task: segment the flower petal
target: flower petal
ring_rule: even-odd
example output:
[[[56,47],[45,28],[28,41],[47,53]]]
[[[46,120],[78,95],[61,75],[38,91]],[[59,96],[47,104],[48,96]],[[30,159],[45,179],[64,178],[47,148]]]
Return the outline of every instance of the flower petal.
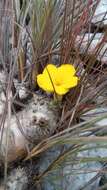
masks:
[[[63,88],[72,88],[76,86],[77,86],[78,82],[78,77],[75,76],[73,77],[70,78],[70,76],[68,82],[67,80],[62,84]]]
[[[58,80],[64,82],[62,81],[70,80],[68,79],[72,77],[70,76],[74,76],[76,72],[76,71],[73,65],[69,64],[63,64],[58,68],[57,75]]]
[[[40,87],[46,91],[49,92],[53,92],[54,91],[52,83],[50,79],[47,75],[39,74],[37,77],[37,82],[39,86]]]
[[[43,75],[45,75],[50,78],[51,78],[52,81],[55,80],[56,76],[57,70],[56,66],[51,64],[48,64],[45,68],[43,72]]]
[[[60,85],[60,86],[55,85],[55,91],[58,95],[62,95],[66,94],[69,90],[70,89],[67,89]]]

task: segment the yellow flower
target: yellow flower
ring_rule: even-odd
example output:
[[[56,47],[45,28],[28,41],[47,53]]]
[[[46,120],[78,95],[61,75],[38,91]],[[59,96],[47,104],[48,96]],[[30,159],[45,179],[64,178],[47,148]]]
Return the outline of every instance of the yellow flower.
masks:
[[[62,95],[66,94],[69,90],[71,88],[75,87],[77,85],[78,81],[78,77],[75,76],[76,71],[73,65],[67,64],[63,64],[59,67],[54,66],[56,65],[50,64],[46,66],[42,74],[39,74],[37,77],[37,82],[39,86],[39,87],[48,92],[55,92],[57,93],[55,94]]]

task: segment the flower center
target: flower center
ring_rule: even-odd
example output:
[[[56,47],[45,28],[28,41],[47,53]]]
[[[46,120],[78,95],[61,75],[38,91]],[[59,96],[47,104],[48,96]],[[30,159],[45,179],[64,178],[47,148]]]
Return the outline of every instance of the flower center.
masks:
[[[55,84],[58,86],[62,85],[60,84],[62,83],[58,81],[57,80]]]
[[[59,77],[56,77],[55,80],[55,84],[56,86],[60,86],[62,83],[62,79],[61,81]]]

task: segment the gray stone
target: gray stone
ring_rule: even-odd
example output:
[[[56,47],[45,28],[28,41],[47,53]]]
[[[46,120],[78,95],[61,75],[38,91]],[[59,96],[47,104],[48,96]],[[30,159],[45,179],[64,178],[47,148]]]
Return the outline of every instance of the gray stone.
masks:
[[[103,167],[102,163],[98,162],[99,161],[86,162],[82,163],[82,158],[88,158],[93,157],[93,158],[97,157],[101,158],[103,157],[107,157],[107,149],[105,148],[100,148],[98,149],[96,148],[88,150],[79,152],[76,156],[75,154],[73,159],[72,156],[70,161],[70,156],[68,161],[67,158],[62,162],[58,168],[58,166],[51,171],[50,172],[43,180],[42,183],[42,189],[45,190],[68,189],[66,190],[81,190],[85,185],[87,186],[83,189],[86,190],[97,190],[101,176],[98,177],[94,182],[90,183],[88,182],[91,180],[97,175],[99,170]],[[41,158],[40,167],[40,172],[42,172],[48,168],[49,164],[51,164],[54,159],[59,155],[62,149],[61,147],[57,148],[54,147],[54,148],[49,151],[46,152],[48,153],[45,153],[43,158]],[[83,147],[84,148],[89,148],[94,145],[95,146],[97,145],[95,144],[91,144]],[[78,164],[74,164],[74,160],[78,160],[77,163]],[[67,146],[67,144],[65,147],[66,150]],[[86,184],[89,183],[89,185]]]

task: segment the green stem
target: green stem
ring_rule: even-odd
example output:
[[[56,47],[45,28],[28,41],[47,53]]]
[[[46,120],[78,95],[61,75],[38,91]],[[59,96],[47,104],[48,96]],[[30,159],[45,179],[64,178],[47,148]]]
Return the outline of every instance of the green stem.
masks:
[[[54,101],[57,102],[57,101],[60,102],[62,101],[63,95],[59,95],[55,93],[54,94]]]

